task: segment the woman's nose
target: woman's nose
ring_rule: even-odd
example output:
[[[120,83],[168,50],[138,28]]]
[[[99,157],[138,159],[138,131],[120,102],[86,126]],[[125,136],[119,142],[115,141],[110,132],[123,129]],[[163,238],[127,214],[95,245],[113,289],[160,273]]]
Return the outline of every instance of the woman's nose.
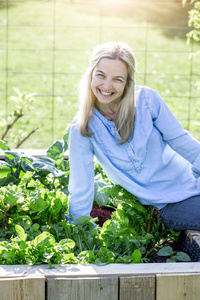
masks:
[[[107,78],[104,80],[104,84],[103,85],[106,90],[108,90],[112,87],[112,83],[110,79]]]

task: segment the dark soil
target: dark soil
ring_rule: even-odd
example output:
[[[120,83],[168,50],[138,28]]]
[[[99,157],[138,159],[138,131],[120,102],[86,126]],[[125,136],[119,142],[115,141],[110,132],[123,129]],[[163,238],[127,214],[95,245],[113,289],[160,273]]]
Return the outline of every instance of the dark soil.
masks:
[[[191,262],[195,262],[196,260],[192,258],[189,252],[185,252],[182,248],[181,250],[181,245],[180,240],[185,238],[186,237],[184,232],[181,232],[179,238],[177,242],[170,240],[170,241],[165,243],[164,246],[168,246],[172,247],[173,251],[178,252],[178,251],[187,253],[190,257],[191,258]],[[168,259],[170,259],[170,256],[159,256],[158,257],[157,252],[159,249],[156,249],[152,251],[147,258],[148,258],[150,263],[163,263],[167,262]]]
[[[156,250],[152,251],[150,255],[148,256],[149,262],[150,263],[165,263],[169,257],[158,256],[156,251],[154,251]]]

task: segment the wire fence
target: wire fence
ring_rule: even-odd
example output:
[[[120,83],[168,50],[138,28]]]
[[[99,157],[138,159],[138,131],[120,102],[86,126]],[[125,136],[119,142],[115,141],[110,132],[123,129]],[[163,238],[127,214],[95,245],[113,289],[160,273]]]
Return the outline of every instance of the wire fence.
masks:
[[[200,93],[195,84],[199,76],[199,56],[192,56],[198,49],[199,45],[191,42],[188,46],[186,40],[188,13],[192,6],[190,3],[183,7],[181,1],[138,1],[134,0],[126,1],[119,1],[105,0],[99,1],[25,0],[0,0],[0,82],[1,120],[7,119],[13,109],[13,103],[10,97],[14,94],[13,87],[29,93],[35,92],[36,96],[32,108],[16,126],[17,133],[12,128],[8,143],[12,143],[13,139],[32,130],[35,126],[39,126],[39,130],[28,138],[21,148],[48,148],[55,139],[61,139],[67,126],[71,121],[77,110],[77,88],[80,78],[88,64],[88,59],[94,46],[100,43],[108,41],[124,41],[132,47],[137,59],[137,71],[136,78],[137,84],[147,85],[157,90],[186,129],[190,130],[196,138],[200,139],[199,127],[200,121],[199,109]]]

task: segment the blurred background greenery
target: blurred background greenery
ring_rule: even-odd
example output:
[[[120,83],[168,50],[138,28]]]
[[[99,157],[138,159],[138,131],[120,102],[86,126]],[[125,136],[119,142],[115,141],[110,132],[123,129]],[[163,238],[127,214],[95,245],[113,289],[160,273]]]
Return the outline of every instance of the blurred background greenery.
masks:
[[[62,0],[30,1],[7,1],[0,1],[0,101],[1,105],[0,116],[0,136],[5,130],[5,120],[12,120],[10,115],[16,106],[12,99],[15,94],[13,87],[27,93],[36,93],[30,109],[26,113],[10,130],[7,141],[10,146],[14,149],[18,139],[25,136],[35,128],[40,128],[19,147],[24,148],[48,148],[54,140],[62,138],[78,107],[77,96],[77,87],[81,76],[88,65],[88,60],[92,50],[97,44],[109,41],[124,41],[132,47],[137,59],[137,69],[136,80],[137,84],[147,85],[152,88],[157,90],[184,127],[200,140],[200,133],[199,129],[200,121],[200,91],[196,85],[199,75],[199,56],[190,56],[199,49],[199,43],[192,42],[188,45],[186,41],[186,34],[189,30],[188,25],[188,11],[193,7],[188,2],[183,8],[182,1],[177,0],[141,1],[135,0],[110,0],[66,1]]]

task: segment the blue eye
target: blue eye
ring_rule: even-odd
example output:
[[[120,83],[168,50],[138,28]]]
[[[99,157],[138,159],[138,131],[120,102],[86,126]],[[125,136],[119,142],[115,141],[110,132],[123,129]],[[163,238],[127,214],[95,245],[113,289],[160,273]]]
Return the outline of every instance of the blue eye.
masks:
[[[123,81],[119,78],[114,79],[119,82],[121,82]]]
[[[98,77],[102,78],[106,77],[102,74],[101,73],[97,74]]]

